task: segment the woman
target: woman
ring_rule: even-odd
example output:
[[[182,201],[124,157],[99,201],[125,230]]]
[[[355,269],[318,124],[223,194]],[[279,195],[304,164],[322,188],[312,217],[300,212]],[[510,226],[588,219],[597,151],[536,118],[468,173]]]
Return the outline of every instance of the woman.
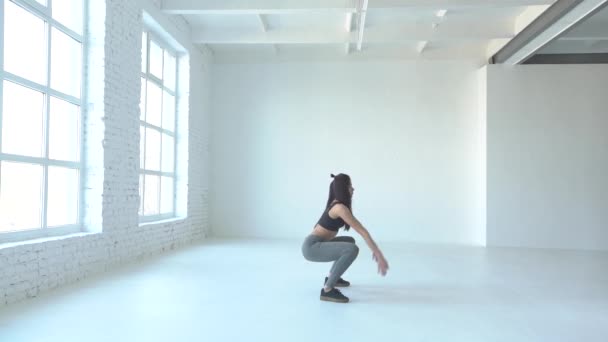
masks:
[[[341,173],[336,176],[332,175],[333,180],[330,185],[329,196],[325,210],[312,232],[305,240],[302,247],[303,255],[307,260],[317,262],[334,262],[320,295],[320,300],[344,303],[348,302],[349,298],[343,295],[336,287],[345,287],[351,285],[341,277],[358,255],[359,249],[352,237],[346,236],[336,237],[339,228],[344,227],[347,231],[351,227],[363,237],[373,254],[373,259],[378,263],[378,271],[382,276],[386,275],[388,268],[388,263],[368,232],[363,226],[352,214],[352,197],[354,190],[349,176]]]

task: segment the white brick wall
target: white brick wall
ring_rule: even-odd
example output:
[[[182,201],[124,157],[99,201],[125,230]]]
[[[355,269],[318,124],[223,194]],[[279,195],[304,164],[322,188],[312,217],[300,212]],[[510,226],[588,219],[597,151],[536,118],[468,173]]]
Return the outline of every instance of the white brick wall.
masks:
[[[167,251],[204,238],[209,233],[208,216],[208,113],[209,79],[205,77],[206,59],[195,49],[190,49],[190,97],[188,121],[188,165],[187,218],[168,222],[138,226],[139,191],[139,116],[142,10],[138,1],[105,0],[105,25],[101,17],[96,19],[105,29],[105,39],[90,44],[94,52],[105,50],[104,55],[89,60],[96,67],[89,75],[92,87],[104,87],[103,101],[90,106],[91,120],[87,126],[88,151],[93,155],[87,163],[89,177],[86,193],[88,214],[85,220],[91,231],[102,232],[50,239],[43,242],[30,241],[24,244],[0,245],[0,306],[23,300],[54,288],[86,278],[92,274],[106,271],[125,263]],[[181,17],[169,20],[182,32],[188,28]],[[89,102],[96,102],[93,95]],[[158,7],[159,0],[153,3]]]

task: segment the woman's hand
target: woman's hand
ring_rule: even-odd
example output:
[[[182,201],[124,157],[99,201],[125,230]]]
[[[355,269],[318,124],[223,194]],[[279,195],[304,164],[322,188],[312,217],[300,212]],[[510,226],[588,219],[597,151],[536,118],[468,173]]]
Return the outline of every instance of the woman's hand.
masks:
[[[382,275],[383,276],[385,276],[389,268],[388,263],[381,252],[377,251],[378,252],[373,253],[373,260],[377,262],[378,266],[378,273]]]

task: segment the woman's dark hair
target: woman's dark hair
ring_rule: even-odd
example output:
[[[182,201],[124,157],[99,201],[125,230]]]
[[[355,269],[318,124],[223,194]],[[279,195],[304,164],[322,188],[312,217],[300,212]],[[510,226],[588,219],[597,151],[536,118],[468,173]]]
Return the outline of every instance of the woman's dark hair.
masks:
[[[351,180],[349,176],[341,173],[337,175],[331,174],[333,181],[330,183],[328,200],[326,207],[327,209],[333,201],[336,200],[341,203],[348,207],[352,213],[352,197],[350,193],[349,188],[351,185]],[[347,224],[345,224],[345,230],[349,230],[350,226]]]

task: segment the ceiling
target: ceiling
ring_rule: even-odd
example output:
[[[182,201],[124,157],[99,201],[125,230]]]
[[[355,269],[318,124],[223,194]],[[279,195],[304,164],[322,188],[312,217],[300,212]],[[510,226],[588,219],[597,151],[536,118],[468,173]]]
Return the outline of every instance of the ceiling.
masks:
[[[224,0],[163,0],[161,10],[170,15],[182,16],[191,26],[193,42],[213,53],[216,61],[275,59],[365,59],[370,58],[476,60],[485,60],[556,0],[296,0],[256,0],[246,1]]]

